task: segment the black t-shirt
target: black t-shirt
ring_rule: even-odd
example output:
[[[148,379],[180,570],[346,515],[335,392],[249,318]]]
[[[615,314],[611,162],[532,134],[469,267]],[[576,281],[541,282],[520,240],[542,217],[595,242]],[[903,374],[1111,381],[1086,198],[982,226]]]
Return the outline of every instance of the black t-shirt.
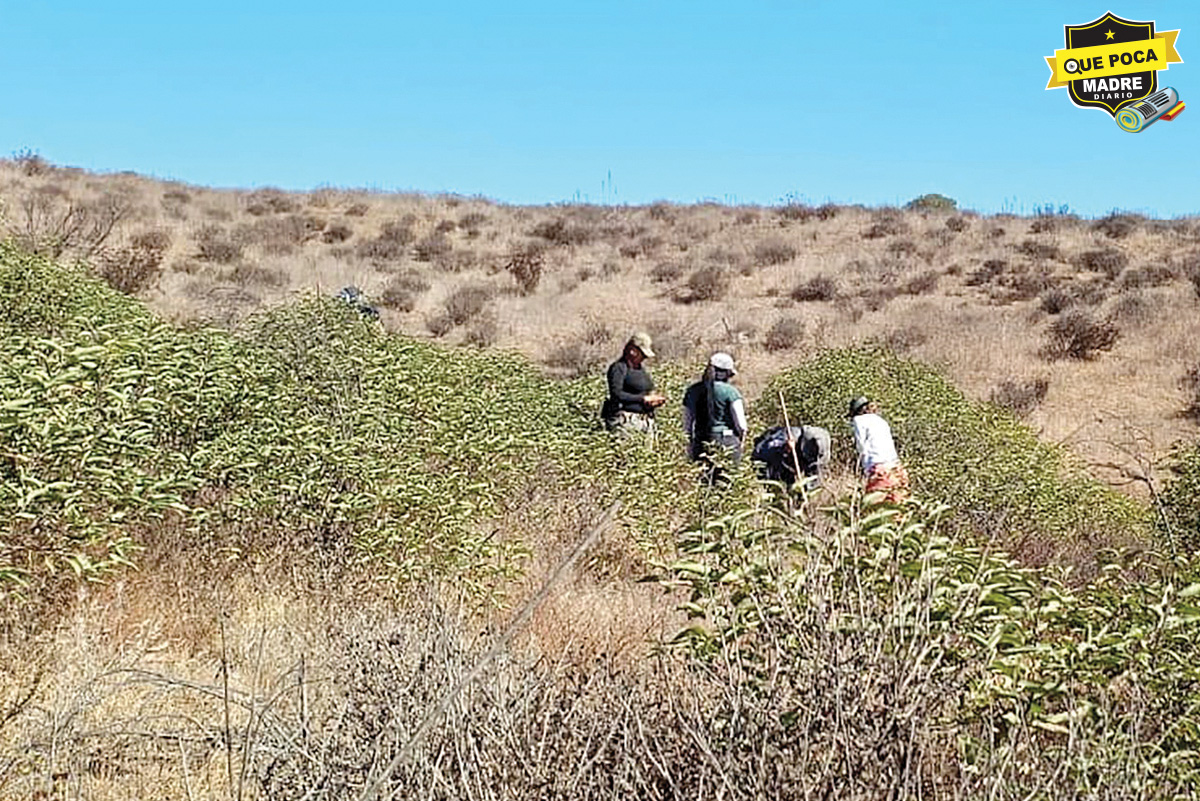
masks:
[[[627,411],[639,413],[653,413],[652,409],[644,403],[645,396],[654,390],[654,383],[649,373],[643,367],[633,368],[623,359],[618,359],[610,365],[607,372],[608,396],[602,409],[602,418],[612,418],[620,411]]]

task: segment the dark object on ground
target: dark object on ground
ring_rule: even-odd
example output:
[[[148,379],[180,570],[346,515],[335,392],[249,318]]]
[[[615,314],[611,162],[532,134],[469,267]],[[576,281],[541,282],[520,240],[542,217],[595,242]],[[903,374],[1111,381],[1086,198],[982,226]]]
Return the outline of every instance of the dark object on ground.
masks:
[[[357,287],[351,286],[347,286],[340,290],[336,297],[339,300],[353,308],[369,319],[379,319],[379,311],[367,301],[366,296]]]

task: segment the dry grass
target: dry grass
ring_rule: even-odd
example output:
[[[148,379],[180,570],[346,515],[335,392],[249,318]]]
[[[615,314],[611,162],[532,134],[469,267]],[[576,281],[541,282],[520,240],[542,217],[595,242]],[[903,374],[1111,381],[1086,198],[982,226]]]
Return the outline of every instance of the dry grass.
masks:
[[[615,332],[649,328],[679,344],[677,358],[701,360],[706,352],[731,344],[723,320],[756,320],[760,335],[737,343],[742,381],[751,396],[775,370],[815,348],[883,338],[937,365],[977,398],[988,399],[1002,380],[1025,382],[1041,376],[1046,316],[1081,307],[1102,320],[1111,314],[1123,330],[1111,349],[1090,360],[1070,360],[1029,418],[1053,437],[1079,428],[1065,388],[1119,411],[1122,420],[1148,434],[1163,455],[1175,439],[1195,434],[1178,378],[1200,360],[1200,344],[1186,331],[1200,293],[1200,228],[1193,219],[1161,222],[1119,212],[1093,223],[1058,214],[983,217],[972,212],[794,204],[774,208],[663,204],[639,208],[581,206],[511,207],[473,198],[328,190],[305,194],[265,190],[243,193],[61,168],[31,156],[0,163],[0,188],[10,233],[20,234],[30,202],[36,230],[61,222],[69,209],[90,210],[71,253],[79,253],[113,221],[103,249],[117,253],[139,233],[160,230],[171,239],[157,270],[129,270],[127,288],[141,293],[170,318],[236,321],[260,305],[277,303],[303,290],[331,293],[351,283],[377,299],[387,295],[384,324],[420,336],[445,336],[519,350],[542,362],[553,349],[570,349],[581,320],[600,320]],[[448,312],[446,304],[460,287],[492,283],[507,268],[506,285],[484,303],[495,324],[468,333],[467,311]],[[789,295],[804,303],[806,337],[797,347],[782,348],[763,309],[789,302]],[[595,368],[593,354],[560,352],[570,371]],[[1070,442],[1089,461],[1096,456],[1088,426]],[[392,282],[416,269],[431,286],[426,291]],[[1154,290],[1140,299],[1124,300],[1135,290]],[[232,269],[247,281],[231,285]]]

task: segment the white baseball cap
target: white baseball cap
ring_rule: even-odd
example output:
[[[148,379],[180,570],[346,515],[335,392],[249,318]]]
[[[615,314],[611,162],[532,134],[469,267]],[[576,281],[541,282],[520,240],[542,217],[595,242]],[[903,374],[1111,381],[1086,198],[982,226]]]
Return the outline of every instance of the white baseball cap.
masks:
[[[710,360],[710,365],[717,369],[720,369],[728,372],[732,375],[736,374],[736,371],[733,358],[729,354],[722,352],[718,352],[713,354]]]

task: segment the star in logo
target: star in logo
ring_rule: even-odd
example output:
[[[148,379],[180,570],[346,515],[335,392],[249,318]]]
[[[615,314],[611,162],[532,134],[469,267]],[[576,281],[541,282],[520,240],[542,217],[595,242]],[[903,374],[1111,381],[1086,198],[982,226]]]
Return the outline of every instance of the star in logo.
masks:
[[[1105,30],[1105,36],[1106,40],[1111,40],[1114,38],[1114,34],[1111,30],[1107,30],[1106,32]]]

